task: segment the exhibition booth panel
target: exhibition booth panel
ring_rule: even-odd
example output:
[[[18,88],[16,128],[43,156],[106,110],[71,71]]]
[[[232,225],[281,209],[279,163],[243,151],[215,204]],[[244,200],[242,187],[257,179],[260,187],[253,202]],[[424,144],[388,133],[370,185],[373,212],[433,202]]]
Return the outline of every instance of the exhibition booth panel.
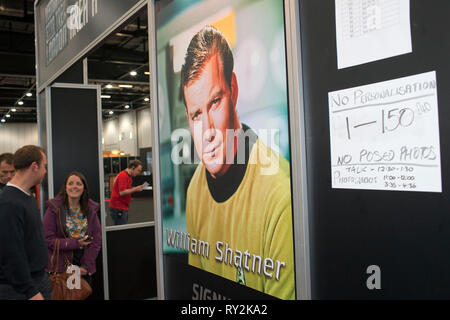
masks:
[[[87,177],[90,188],[90,198],[100,204],[99,218],[102,230],[102,247],[97,258],[97,271],[93,277],[93,294],[89,299],[147,299],[156,297],[155,244],[152,192],[145,191],[131,203],[130,210],[132,217],[127,225],[113,226],[109,212],[109,193],[105,192],[107,183],[115,181],[109,177],[126,168],[130,161],[140,158],[138,150],[129,156],[114,158],[114,165],[105,158],[105,149],[103,135],[103,125],[105,121],[103,96],[104,86],[89,78],[88,67],[90,55],[108,39],[140,14],[147,13],[147,1],[131,0],[109,1],[48,1],[42,0],[35,3],[38,108],[38,123],[40,144],[45,148],[48,154],[48,181],[44,182],[41,203],[54,197],[60,189],[67,174],[73,171],[80,171]],[[151,161],[151,148],[141,150],[144,156],[145,172],[134,180],[135,186],[151,179],[151,170],[147,168]]]

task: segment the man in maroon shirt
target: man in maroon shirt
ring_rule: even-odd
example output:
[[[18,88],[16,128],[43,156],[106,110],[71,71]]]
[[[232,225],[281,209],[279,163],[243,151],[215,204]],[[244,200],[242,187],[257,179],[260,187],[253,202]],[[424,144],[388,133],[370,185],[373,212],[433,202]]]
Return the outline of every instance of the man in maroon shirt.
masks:
[[[137,192],[141,192],[143,189],[143,184],[132,188],[132,178],[140,174],[142,170],[142,163],[138,160],[132,160],[129,164],[128,168],[119,173],[114,182],[112,193],[110,201],[110,214],[116,226],[117,225],[122,225],[128,223],[128,214],[129,206],[131,199],[131,194]]]

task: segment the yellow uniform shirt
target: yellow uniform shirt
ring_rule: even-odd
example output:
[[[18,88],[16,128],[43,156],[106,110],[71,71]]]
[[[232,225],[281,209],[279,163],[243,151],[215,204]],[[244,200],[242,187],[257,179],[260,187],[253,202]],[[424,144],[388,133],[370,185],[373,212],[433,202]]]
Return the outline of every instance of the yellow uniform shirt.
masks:
[[[210,194],[204,166],[202,162],[196,169],[187,191],[186,212],[187,230],[190,238],[189,253],[189,264],[233,281],[235,281],[270,295],[283,299],[295,299],[295,293],[292,217],[290,187],[290,173],[288,161],[266,146],[258,139],[251,151],[247,168],[243,180],[234,194],[228,199],[221,203],[216,202]]]

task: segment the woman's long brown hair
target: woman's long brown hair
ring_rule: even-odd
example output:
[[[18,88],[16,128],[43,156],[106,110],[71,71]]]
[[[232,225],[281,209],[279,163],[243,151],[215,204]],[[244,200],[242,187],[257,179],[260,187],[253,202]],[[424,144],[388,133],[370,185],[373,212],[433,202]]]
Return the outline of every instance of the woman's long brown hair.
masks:
[[[76,171],[72,171],[66,178],[64,182],[58,195],[62,196],[64,204],[64,206],[68,211],[69,209],[68,196],[67,194],[66,187],[68,179],[72,176],[76,176],[79,177],[82,182],[84,186],[84,190],[83,193],[80,198],[80,210],[86,218],[89,214],[88,202],[89,200],[89,190],[86,178],[85,177],[82,173]]]

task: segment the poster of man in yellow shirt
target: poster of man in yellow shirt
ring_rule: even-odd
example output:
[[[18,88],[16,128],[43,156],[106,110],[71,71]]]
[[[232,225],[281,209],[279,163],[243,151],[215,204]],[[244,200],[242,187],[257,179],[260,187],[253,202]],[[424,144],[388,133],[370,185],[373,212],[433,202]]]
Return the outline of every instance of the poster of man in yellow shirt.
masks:
[[[173,69],[178,71],[171,92],[178,90],[178,98],[182,103],[168,108],[172,118],[180,119],[183,114],[191,140],[179,132],[182,126],[172,126],[171,139],[172,143],[171,160],[175,167],[186,163],[185,149],[179,142],[179,136],[192,143],[186,149],[192,151],[190,159],[195,158],[192,176],[181,183],[186,171],[176,171],[175,185],[186,185],[186,194],[174,194],[173,200],[182,203],[184,198],[185,229],[177,230],[170,226],[173,217],[164,219],[163,228],[168,246],[180,248],[188,254],[188,264],[280,299],[295,299],[295,285],[290,165],[289,160],[289,143],[283,13],[283,3],[266,0],[256,1],[237,1],[230,2],[246,14],[221,2],[217,9],[218,13],[194,26],[187,26],[189,37],[185,32],[170,39]],[[266,49],[258,37],[245,40],[245,28],[239,29],[238,21],[243,18],[254,22],[260,19],[258,11],[277,22],[278,32],[270,35],[277,41],[270,51]],[[272,80],[276,86],[264,91],[269,73],[273,73]],[[268,37],[269,30],[262,28],[255,33],[262,38]],[[187,47],[179,54],[181,43],[188,37]],[[238,43],[241,47],[236,58],[232,47]],[[171,79],[172,75],[159,73],[161,78]],[[199,4],[196,9],[206,8]]]

